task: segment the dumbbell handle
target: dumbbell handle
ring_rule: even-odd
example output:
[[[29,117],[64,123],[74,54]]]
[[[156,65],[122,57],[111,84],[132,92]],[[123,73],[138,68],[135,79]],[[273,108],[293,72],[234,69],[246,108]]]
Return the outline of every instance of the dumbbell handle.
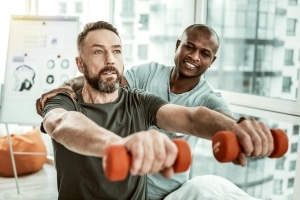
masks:
[[[238,156],[242,149],[239,144],[238,140],[236,136],[233,132],[229,131],[220,131],[215,134],[212,139],[212,145],[214,157],[220,162],[224,163],[225,162],[231,162],[235,160]],[[272,158],[277,158],[281,157],[287,152],[288,148],[288,138],[287,136],[282,130],[278,129],[270,129],[271,133],[273,137],[274,145],[274,149],[270,156],[267,157]]]
[[[108,180],[113,181],[117,181],[124,180],[127,176],[128,172],[130,168],[131,161],[131,157],[130,153],[126,150],[125,146],[121,145],[112,145],[107,148],[106,149],[104,153],[103,162],[104,173]],[[190,166],[192,160],[191,151],[188,143],[183,139],[173,139],[172,141],[177,145],[178,151],[177,157],[173,166],[174,172],[177,173],[183,172],[187,170]]]

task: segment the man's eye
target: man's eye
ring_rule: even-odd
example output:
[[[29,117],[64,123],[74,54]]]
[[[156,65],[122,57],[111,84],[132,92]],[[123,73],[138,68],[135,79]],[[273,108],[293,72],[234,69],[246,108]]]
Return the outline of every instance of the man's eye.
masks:
[[[114,50],[114,53],[117,54],[121,54],[122,53],[121,50]]]
[[[104,52],[101,50],[95,50],[95,54],[102,54]]]
[[[210,57],[210,54],[205,52],[202,52],[202,55],[205,57]]]
[[[190,50],[194,48],[191,46],[186,45],[186,48]]]

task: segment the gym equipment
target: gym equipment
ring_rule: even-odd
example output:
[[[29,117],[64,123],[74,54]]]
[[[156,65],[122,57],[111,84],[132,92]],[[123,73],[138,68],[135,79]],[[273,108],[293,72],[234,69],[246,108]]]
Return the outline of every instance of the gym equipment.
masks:
[[[128,172],[130,168],[131,160],[131,156],[124,146],[120,145],[112,145],[105,149],[103,160],[104,172],[108,180],[113,181],[117,181],[124,180],[127,176]],[[183,139],[173,139],[172,141],[175,143],[178,149],[178,153],[177,157],[173,166],[175,174],[176,173],[178,173],[186,171],[190,167],[192,159],[192,156],[190,148],[187,142]]]
[[[236,136],[233,132],[229,131],[219,131],[213,136],[212,141],[213,152],[214,156],[219,162],[223,163],[227,162],[231,162],[237,158],[242,149],[239,144]],[[274,142],[274,149],[270,156],[267,157],[272,158],[279,158],[281,157],[287,152],[288,148],[288,138],[285,132],[280,129],[270,129]]]

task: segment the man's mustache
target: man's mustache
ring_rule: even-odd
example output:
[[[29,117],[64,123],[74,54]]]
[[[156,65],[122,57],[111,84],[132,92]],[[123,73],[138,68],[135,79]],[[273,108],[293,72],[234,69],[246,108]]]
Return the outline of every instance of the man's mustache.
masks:
[[[119,71],[113,66],[106,66],[106,67],[100,70],[99,75],[105,72],[109,71],[110,72],[114,72],[118,75],[119,75]]]

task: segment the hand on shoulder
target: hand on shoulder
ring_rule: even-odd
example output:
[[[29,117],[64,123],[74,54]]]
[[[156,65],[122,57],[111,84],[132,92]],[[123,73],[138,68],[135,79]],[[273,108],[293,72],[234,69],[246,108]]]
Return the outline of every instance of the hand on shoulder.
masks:
[[[73,91],[72,87],[65,85],[64,85],[43,94],[42,93],[41,97],[36,100],[36,110],[37,114],[41,115],[42,112],[44,108],[45,104],[48,99],[53,97],[57,95],[58,93],[62,92],[66,92],[70,95],[72,99],[77,100],[77,96],[75,92]]]

